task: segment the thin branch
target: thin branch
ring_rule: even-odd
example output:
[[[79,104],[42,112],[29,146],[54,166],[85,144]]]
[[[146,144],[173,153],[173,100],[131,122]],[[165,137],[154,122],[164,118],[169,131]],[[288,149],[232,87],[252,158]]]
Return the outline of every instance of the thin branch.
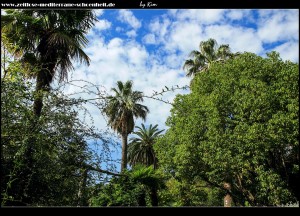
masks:
[[[156,100],[167,104],[174,105],[172,103],[168,101],[164,101],[164,100],[160,98],[156,98],[151,96],[143,96],[144,98],[148,98]]]
[[[105,170],[103,170],[97,167],[94,167],[88,164],[83,164],[83,168],[85,168],[91,171],[94,171],[107,174],[109,175],[118,176],[126,176],[123,174],[115,173]]]

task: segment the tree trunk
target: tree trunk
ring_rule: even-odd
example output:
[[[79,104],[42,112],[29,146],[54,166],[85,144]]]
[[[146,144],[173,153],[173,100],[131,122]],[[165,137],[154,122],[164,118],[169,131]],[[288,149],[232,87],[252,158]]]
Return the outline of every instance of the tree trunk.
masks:
[[[40,117],[43,105],[43,95],[44,95],[43,91],[45,91],[49,90],[49,74],[47,75],[48,70],[46,69],[41,69],[38,73],[37,75],[36,82],[35,97],[33,107],[33,111],[35,116],[39,118]]]
[[[86,206],[89,204],[86,201],[86,185],[88,169],[84,169],[82,173],[82,179],[81,179],[79,187],[78,196],[77,206]]]
[[[232,198],[230,194],[228,192],[224,198],[224,207],[231,207]]]
[[[151,190],[151,196],[150,194],[151,198],[151,202],[152,206],[158,206],[158,198],[157,191],[156,187],[152,187]]]
[[[232,198],[230,194],[231,188],[231,184],[227,182],[225,182],[224,185],[224,189],[227,190],[227,193],[225,197],[224,198],[224,207],[231,207]]]
[[[123,133],[122,134],[122,155],[121,168],[121,172],[123,172],[126,168],[127,170],[127,136],[128,138],[127,132]]]
[[[146,206],[146,195],[144,192],[142,193],[138,196],[138,206]]]

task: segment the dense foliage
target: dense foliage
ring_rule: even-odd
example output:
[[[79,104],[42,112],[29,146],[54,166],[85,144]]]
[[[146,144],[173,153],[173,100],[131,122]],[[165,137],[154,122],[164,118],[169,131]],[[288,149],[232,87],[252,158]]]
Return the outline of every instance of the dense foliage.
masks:
[[[91,127],[88,126],[80,119],[76,110],[80,109],[80,103],[71,105],[70,100],[57,91],[48,94],[45,100],[44,113],[37,121],[32,112],[33,97],[32,97],[34,89],[31,82],[24,80],[21,75],[22,68],[19,63],[12,62],[7,70],[9,71],[1,81],[1,195],[2,201],[1,205],[40,205],[53,206],[76,205],[81,203],[82,197],[78,197],[80,193],[82,183],[83,173],[87,164],[96,166],[96,160],[93,153],[88,146],[87,141],[92,139],[105,140],[104,136]],[[87,175],[84,186],[88,185],[101,177],[98,172],[91,170]]]
[[[177,95],[167,124],[170,128],[155,146],[160,167],[173,178],[182,182],[193,184],[204,182],[211,187],[223,189],[224,182],[229,182],[233,186],[231,191],[235,205],[278,205],[295,199],[299,200],[299,188],[298,184],[299,178],[299,116],[299,71],[298,64],[282,61],[277,53],[273,52],[268,54],[268,58],[263,58],[250,53],[245,53],[233,59],[229,60],[224,64],[214,64],[207,72],[196,75],[191,87],[191,93],[186,95]],[[193,202],[195,197],[191,196],[187,204]]]
[[[161,174],[155,171],[151,165],[147,167],[142,165],[136,165],[132,170],[123,172],[123,175],[119,177],[115,177],[111,180],[109,184],[102,186],[101,190],[98,195],[97,195],[91,199],[91,205],[94,206],[152,206],[156,205],[154,200],[152,200],[157,198],[153,197],[152,188],[164,188],[164,182]]]

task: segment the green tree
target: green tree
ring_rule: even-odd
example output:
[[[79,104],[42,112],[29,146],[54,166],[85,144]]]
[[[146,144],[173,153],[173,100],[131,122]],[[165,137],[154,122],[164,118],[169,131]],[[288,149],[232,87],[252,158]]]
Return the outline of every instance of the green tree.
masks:
[[[186,179],[182,178],[182,179],[177,177],[175,178],[165,173],[164,179],[165,178],[167,179],[166,183],[166,187],[159,191],[160,205],[165,206],[219,206],[223,205],[223,201],[224,193],[221,189],[217,188],[213,188],[204,181],[196,178],[191,181],[187,181]]]
[[[183,69],[187,70],[187,76],[193,76],[198,73],[200,72],[207,71],[213,63],[223,61],[228,59],[234,56],[234,55],[230,50],[229,45],[225,44],[227,45],[221,44],[223,45],[218,46],[217,41],[211,38],[206,41],[201,41],[199,47],[199,51],[197,50],[192,51],[189,56],[193,58],[194,59],[190,59],[186,60],[184,64]]]
[[[79,116],[79,112],[82,108],[81,100],[71,99],[65,96],[61,91],[54,89],[48,93],[44,100],[44,107],[45,113],[37,120],[34,128],[31,127],[34,118],[36,119],[32,112],[31,105],[34,99],[33,96],[34,87],[32,82],[24,79],[23,72],[24,68],[19,61],[11,61],[6,68],[7,73],[1,73],[1,206],[19,205],[38,206],[65,206],[86,205],[88,200],[91,195],[89,186],[93,185],[96,179],[103,178],[103,172],[112,176],[113,173],[98,169],[99,161],[105,162],[105,157],[101,155],[99,159],[95,158],[94,153],[89,147],[86,140],[100,140],[104,146],[107,138],[101,133],[93,128],[86,125]],[[32,164],[29,168],[28,162],[27,151],[29,144],[33,150],[31,156]],[[110,154],[103,149],[103,154]]]
[[[142,92],[138,91],[133,91],[132,89],[133,81],[128,81],[124,83],[118,80],[117,84],[118,88],[112,88],[112,90],[116,95],[107,97],[108,102],[104,109],[104,113],[109,117],[108,124],[112,126],[110,127],[122,136],[122,152],[121,171],[124,171],[127,167],[127,141],[128,135],[133,131],[134,127],[134,117],[138,118],[139,117],[145,120],[146,116],[149,111],[147,107],[138,102],[143,102],[143,96]]]
[[[11,63],[6,77],[1,80],[1,177],[1,205],[75,205],[79,182],[77,175],[80,166],[80,161],[88,161],[89,155],[86,142],[82,138],[88,134],[80,131],[82,127],[76,117],[76,113],[66,106],[57,107],[53,110],[53,105],[58,103],[59,98],[49,96],[45,103],[45,108],[48,114],[44,116],[37,122],[34,130],[30,127],[33,117],[30,107],[33,99],[32,94],[33,88],[31,84],[23,79],[19,72],[22,68],[20,64]],[[31,137],[35,137],[35,142],[29,144],[35,148],[32,154],[33,167],[28,167],[26,153],[28,142],[32,141]],[[23,173],[30,168],[31,172],[29,177]]]
[[[36,95],[33,106],[34,114],[39,117],[41,114],[43,103],[43,91],[50,91],[50,85],[57,73],[60,81],[66,79],[69,70],[73,69],[72,60],[76,59],[89,65],[90,59],[82,49],[87,45],[88,41],[85,35],[93,25],[96,20],[96,18],[92,10],[38,10],[12,9],[6,11],[6,15],[1,15],[1,30],[8,40],[6,43],[15,44],[14,55],[19,57],[23,63],[27,63],[32,68],[39,68],[36,70],[31,70],[29,77],[36,78]]]
[[[275,205],[284,204],[290,201],[299,200],[299,187],[297,183],[299,179],[299,93],[299,69],[298,64],[281,60],[278,53],[271,52],[266,59],[250,53],[244,53],[221,64],[213,64],[209,69],[209,73],[201,73],[194,78],[190,94],[177,96],[166,124],[170,127],[166,133],[154,146],[160,164],[160,168],[180,182],[194,182],[198,179],[205,182],[212,188],[218,188],[224,191],[223,185],[225,181],[231,184],[231,194],[235,205]]]
[[[154,165],[154,170],[157,166],[157,159],[154,151],[153,146],[155,142],[158,137],[164,130],[161,130],[157,129],[158,125],[152,126],[152,124],[150,124],[149,128],[146,129],[145,125],[142,122],[141,127],[137,126],[135,127],[139,130],[138,131],[132,133],[138,136],[130,139],[130,143],[128,145],[128,161],[131,166],[134,166],[139,163],[147,166]]]

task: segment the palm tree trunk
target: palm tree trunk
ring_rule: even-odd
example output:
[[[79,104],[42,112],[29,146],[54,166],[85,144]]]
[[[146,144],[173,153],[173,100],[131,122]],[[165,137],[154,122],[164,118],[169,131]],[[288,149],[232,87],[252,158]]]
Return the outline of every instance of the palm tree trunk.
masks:
[[[127,132],[123,133],[122,134],[122,155],[121,168],[121,172],[123,172],[126,168],[127,170],[127,136],[128,138]]]
[[[151,196],[150,194],[151,198],[151,202],[152,206],[158,206],[158,198],[157,191],[156,187],[152,187],[151,190]]]
[[[138,206],[146,206],[146,195],[144,192],[142,193],[138,196]]]
[[[50,82],[51,76],[49,72],[47,71],[51,71],[48,69],[41,69],[37,74],[36,82],[35,97],[33,107],[33,111],[35,116],[39,118],[40,117],[43,105],[43,98],[44,94],[43,91],[48,91],[49,89]]]

